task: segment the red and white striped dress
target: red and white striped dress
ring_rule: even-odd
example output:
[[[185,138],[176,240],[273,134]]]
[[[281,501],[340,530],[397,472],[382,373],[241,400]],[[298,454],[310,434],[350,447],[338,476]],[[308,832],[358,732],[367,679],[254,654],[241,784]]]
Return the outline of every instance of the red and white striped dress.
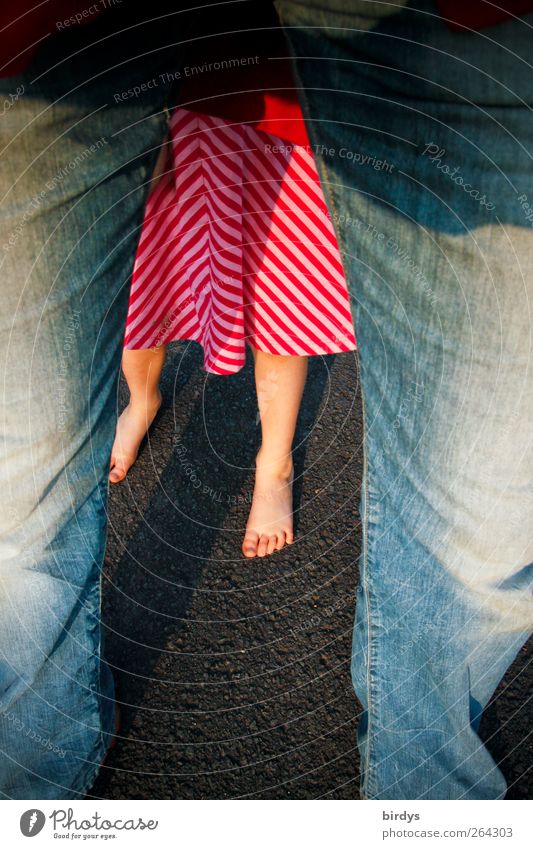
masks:
[[[318,355],[354,350],[356,346],[348,293],[339,252],[309,145],[293,144],[258,128],[179,107],[171,114],[169,153],[164,175],[148,198],[134,269],[124,345],[129,349],[148,348],[179,340],[194,340],[203,346],[205,371],[218,374],[236,373],[245,363],[245,344],[276,355]]]

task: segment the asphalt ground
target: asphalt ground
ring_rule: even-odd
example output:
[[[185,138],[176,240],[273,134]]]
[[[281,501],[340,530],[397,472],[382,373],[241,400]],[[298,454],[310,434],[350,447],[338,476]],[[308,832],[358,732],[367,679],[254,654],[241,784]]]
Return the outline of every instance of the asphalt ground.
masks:
[[[126,482],[112,487],[109,508],[110,525],[103,583],[103,615],[107,659],[113,669],[123,722],[117,747],[109,754],[90,796],[108,799],[359,799],[359,774],[355,732],[361,708],[353,693],[349,672],[360,535],[358,503],[362,470],[362,415],[355,355],[347,354],[312,359],[296,437],[296,542],[270,558],[245,560],[239,552],[253,487],[253,462],[259,439],[251,361],[239,374],[228,377],[207,376],[201,369],[200,348],[192,343],[172,346],[162,379],[164,405]],[[480,732],[507,778],[510,798],[533,798],[528,772],[532,761],[530,730],[531,645],[525,647],[505,676],[484,715]],[[127,397],[122,385],[119,402],[122,407]]]

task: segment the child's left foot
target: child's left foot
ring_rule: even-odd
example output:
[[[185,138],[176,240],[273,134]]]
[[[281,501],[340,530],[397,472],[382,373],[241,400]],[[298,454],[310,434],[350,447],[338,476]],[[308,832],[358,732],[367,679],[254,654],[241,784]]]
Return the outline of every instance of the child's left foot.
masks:
[[[249,558],[268,555],[293,542],[293,506],[292,502],[293,466],[291,458],[279,465],[265,462],[258,454],[256,466],[256,477],[252,505],[247,524],[242,549],[244,555]]]
[[[140,404],[134,404],[130,402],[119,417],[111,456],[109,477],[110,483],[117,483],[123,480],[136,460],[140,446],[162,403],[161,393],[158,389],[153,397]]]

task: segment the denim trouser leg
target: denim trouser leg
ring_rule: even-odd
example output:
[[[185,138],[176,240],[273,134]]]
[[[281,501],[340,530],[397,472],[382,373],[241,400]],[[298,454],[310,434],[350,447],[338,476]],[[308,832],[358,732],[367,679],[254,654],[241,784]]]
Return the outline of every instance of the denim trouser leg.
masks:
[[[0,120],[0,264],[3,294],[0,316],[1,432],[0,585],[0,795],[11,798],[78,798],[91,786],[115,725],[111,672],[100,660],[100,572],[105,546],[107,475],[115,423],[116,391],[130,278],[151,169],[166,128],[161,89],[147,97],[115,103],[111,81],[64,94],[71,81],[67,67],[34,83],[37,71],[1,81],[2,101],[7,104]]]
[[[431,0],[404,5],[323,0],[312,4],[281,0],[277,4],[295,56],[311,136],[344,259],[354,307],[365,415],[365,475],[362,503],[364,543],[353,646],[353,682],[364,711],[358,730],[364,799],[498,799],[506,795],[505,779],[477,734],[481,712],[507,668],[532,630],[533,516],[532,376],[533,216],[533,74],[523,60],[529,56],[529,30],[518,20],[491,28],[490,36],[448,32]]]

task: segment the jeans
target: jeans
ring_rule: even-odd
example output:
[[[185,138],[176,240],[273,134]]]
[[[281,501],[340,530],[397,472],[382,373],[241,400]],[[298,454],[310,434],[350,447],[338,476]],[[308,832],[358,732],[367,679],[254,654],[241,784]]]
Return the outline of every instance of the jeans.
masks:
[[[0,597],[0,795],[7,799],[81,798],[92,785],[114,729],[113,681],[102,655],[100,623],[100,577],[105,545],[107,478],[116,415],[116,392],[131,274],[150,175],[168,124],[164,107],[168,86],[165,50],[146,58],[143,47],[150,30],[134,28],[118,42],[111,36],[113,16],[49,39],[24,75],[0,80],[2,114],[0,118],[0,265],[2,277],[2,303],[0,323],[1,422]],[[157,83],[138,96],[126,90],[154,78]]]
[[[353,685],[363,709],[357,735],[362,765],[362,799],[501,799],[506,793],[506,780],[478,735],[480,716],[492,693],[533,627],[532,581],[533,577],[533,382],[531,372],[533,272],[533,73],[529,65],[530,35],[522,20],[507,21],[480,33],[449,31],[431,0],[382,4],[351,0],[278,0],[276,5],[291,46],[311,140],[341,248],[352,300],[358,346],[365,421],[365,467],[361,514],[363,541],[352,656]]]
[[[295,51],[312,141],[344,257],[357,326],[365,415],[364,545],[354,638],[354,686],[365,710],[357,732],[363,765],[362,798],[502,798],[505,780],[477,735],[482,709],[531,628],[532,403],[528,364],[531,341],[529,302],[533,248],[529,205],[533,199],[531,85],[520,21],[492,28],[502,47],[477,35],[449,33],[429,2],[387,4],[280,0],[278,7]],[[131,28],[118,41],[111,38],[111,11],[101,21],[48,40],[24,76],[0,81],[0,259],[2,274],[0,357],[2,383],[0,553],[0,794],[7,799],[80,798],[92,784],[113,729],[113,681],[102,658],[99,597],[106,524],[107,468],[115,424],[115,396],[130,278],[149,176],[166,128],[164,54],[156,44],[177,45],[166,18],[160,40]]]

